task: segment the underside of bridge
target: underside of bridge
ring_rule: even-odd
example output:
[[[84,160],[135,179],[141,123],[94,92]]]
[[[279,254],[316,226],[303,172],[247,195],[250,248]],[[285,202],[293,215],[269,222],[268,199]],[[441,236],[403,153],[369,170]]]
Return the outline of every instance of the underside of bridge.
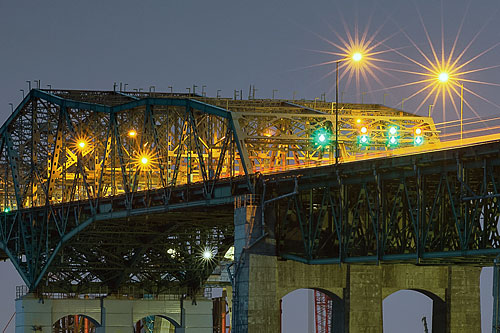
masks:
[[[440,141],[439,130],[431,119],[378,105],[340,104],[338,118],[334,113],[334,103],[324,101],[256,100],[235,100],[174,93],[99,91],[35,90],[29,93],[0,130],[0,209],[0,258],[11,260],[31,291],[42,296],[54,292],[76,295],[95,293],[106,295],[132,294],[143,295],[176,294],[195,298],[216,268],[228,264],[234,287],[246,275],[237,269],[250,269],[250,255],[265,255],[307,264],[368,264],[467,265],[472,272],[478,266],[491,265],[500,248],[499,222],[500,148],[498,135],[456,144]],[[236,288],[235,307],[238,319],[250,314],[245,292]],[[244,218],[238,217],[238,210],[254,207]],[[233,264],[230,253],[234,243],[236,259]]]

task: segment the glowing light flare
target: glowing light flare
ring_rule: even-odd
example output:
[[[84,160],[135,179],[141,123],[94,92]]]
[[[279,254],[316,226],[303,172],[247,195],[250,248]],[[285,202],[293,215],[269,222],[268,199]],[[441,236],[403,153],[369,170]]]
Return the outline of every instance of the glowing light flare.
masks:
[[[331,140],[331,136],[330,132],[327,129],[321,128],[319,129],[313,133],[313,140],[316,145],[321,146],[325,146],[329,144]]]
[[[389,129],[389,134],[392,135],[396,135],[397,133],[397,128],[395,126],[391,126]]]
[[[421,135],[422,133],[422,129],[420,128],[416,128],[415,131],[416,136],[417,135]]]
[[[212,248],[208,247],[205,247],[202,252],[201,254],[201,258],[205,261],[211,261],[215,256],[215,252]]]
[[[352,56],[352,60],[355,62],[357,62],[361,61],[363,57],[361,53],[359,52],[355,52]]]
[[[141,171],[150,171],[154,170],[156,162],[154,153],[148,150],[143,150],[139,152],[138,153],[133,161],[134,166]]]
[[[137,136],[137,132],[133,129],[129,131],[128,134],[129,137],[134,138]]]
[[[368,131],[367,127],[363,126],[362,128],[361,126],[360,132],[364,134],[366,134]]]
[[[448,82],[449,78],[449,74],[446,72],[440,72],[438,76],[438,80],[443,83],[444,83]]]
[[[393,61],[383,59],[382,55],[393,51],[385,46],[385,42],[393,36],[377,38],[382,28],[381,26],[369,35],[370,27],[369,19],[364,29],[359,29],[358,24],[351,30],[348,24],[344,20],[345,35],[333,30],[336,37],[337,41],[329,39],[317,34],[316,35],[335,49],[331,51],[325,51],[319,50],[314,52],[331,55],[331,59],[308,67],[327,66],[330,70],[321,78],[323,79],[336,74],[336,66],[330,66],[337,63],[339,71],[339,80],[347,79],[343,82],[345,89],[349,89],[351,84],[355,85],[356,89],[360,92],[360,86],[363,80],[371,91],[371,86],[370,79],[375,80],[379,85],[384,86],[383,82],[381,81],[379,73],[388,74],[386,70],[379,65],[385,63],[390,63]]]
[[[81,138],[77,138],[74,143],[74,147],[78,150],[82,152],[87,151],[89,151],[91,147],[90,146],[90,141],[85,137],[79,137]]]
[[[413,58],[396,49],[393,51],[420,68],[412,71],[394,69],[394,71],[419,76],[418,80],[389,88],[392,89],[417,85],[422,87],[406,99],[417,98],[421,101],[416,108],[416,114],[428,101],[435,106],[441,104],[444,121],[450,115],[446,105],[450,101],[457,117],[460,118],[460,106],[462,102],[476,117],[480,116],[471,104],[462,97],[461,88],[464,82],[481,85],[500,86],[496,83],[474,80],[468,77],[469,74],[475,73],[499,67],[499,65],[471,68],[465,69],[482,56],[498,47],[499,42],[469,57],[465,56],[480,33],[478,31],[462,50],[458,50],[458,41],[462,38],[461,34],[466,16],[464,12],[463,18],[450,49],[445,50],[446,41],[450,38],[445,38],[443,30],[441,36],[440,48],[435,46],[421,16],[420,18],[431,52],[428,54],[420,47],[418,43],[410,38],[408,34],[404,34],[421,55],[421,59]],[[478,98],[497,108],[500,107],[479,94],[469,87],[464,89],[468,94]],[[456,103],[457,99],[461,102]]]

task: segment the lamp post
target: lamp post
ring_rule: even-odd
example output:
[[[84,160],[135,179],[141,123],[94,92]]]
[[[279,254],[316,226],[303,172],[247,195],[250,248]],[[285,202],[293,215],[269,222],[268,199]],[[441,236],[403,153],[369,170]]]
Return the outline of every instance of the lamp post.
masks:
[[[463,96],[464,86],[463,82],[460,82],[460,89],[461,87],[460,98],[461,103],[460,106],[460,140],[462,143],[463,137],[463,103],[464,101]],[[447,74],[449,73],[444,71],[440,73],[439,73],[438,77],[437,77],[439,81],[444,84],[449,84],[450,74]],[[461,81],[455,77],[451,77],[452,81],[453,84],[457,84],[453,81]]]
[[[339,77],[339,73],[338,75],[339,69],[339,63],[343,60],[338,60],[340,61],[336,61],[336,91],[335,102],[336,106],[335,115],[335,163],[337,166],[338,162],[338,157],[339,153],[338,144],[338,95]]]
[[[351,58],[347,58],[347,57],[336,61],[336,81],[335,102],[336,106],[335,111],[335,162],[336,166],[338,164],[339,156],[338,132],[338,112],[339,110],[338,105],[339,83],[339,63],[346,60],[351,59],[355,62],[359,62],[362,58],[362,54],[359,52],[357,52],[353,54]]]
[[[460,94],[461,102],[460,120],[460,140],[462,144],[463,136],[463,93],[464,85],[465,84],[461,83],[461,96]]]

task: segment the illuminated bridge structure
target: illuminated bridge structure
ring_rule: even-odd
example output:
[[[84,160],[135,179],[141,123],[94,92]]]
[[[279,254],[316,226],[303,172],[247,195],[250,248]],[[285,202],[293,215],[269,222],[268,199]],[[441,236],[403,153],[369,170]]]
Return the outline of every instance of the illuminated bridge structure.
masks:
[[[0,208],[0,258],[11,260],[31,292],[42,294],[46,290],[78,294],[89,293],[97,287],[115,295],[125,288],[145,291],[149,294],[176,293],[195,297],[219,263],[232,260],[226,253],[235,244],[235,262],[229,270],[235,288],[233,331],[254,331],[247,320],[251,315],[249,276],[251,256],[266,255],[305,264],[370,265],[388,264],[491,266],[500,249],[499,221],[500,155],[500,137],[494,134],[460,140],[440,140],[444,136],[430,117],[421,117],[379,105],[340,104],[337,124],[334,103],[298,100],[237,100],[171,93],[42,90],[34,89],[24,99],[0,130]],[[339,163],[335,164],[335,153],[338,141]],[[448,313],[447,326],[454,315]]]

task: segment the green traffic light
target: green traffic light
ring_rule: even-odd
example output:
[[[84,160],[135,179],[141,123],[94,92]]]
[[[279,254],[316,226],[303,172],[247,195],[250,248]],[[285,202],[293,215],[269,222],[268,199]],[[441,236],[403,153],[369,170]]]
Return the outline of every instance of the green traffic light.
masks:
[[[319,146],[325,146],[329,144],[330,144],[331,139],[331,135],[327,130],[323,129],[320,129],[315,132],[314,131],[313,137],[314,143]]]
[[[387,143],[389,147],[395,147],[399,145],[399,141],[397,137],[395,136],[390,136]]]
[[[370,143],[370,139],[368,135],[360,135],[362,136],[358,136],[358,144],[364,146],[368,145]]]

